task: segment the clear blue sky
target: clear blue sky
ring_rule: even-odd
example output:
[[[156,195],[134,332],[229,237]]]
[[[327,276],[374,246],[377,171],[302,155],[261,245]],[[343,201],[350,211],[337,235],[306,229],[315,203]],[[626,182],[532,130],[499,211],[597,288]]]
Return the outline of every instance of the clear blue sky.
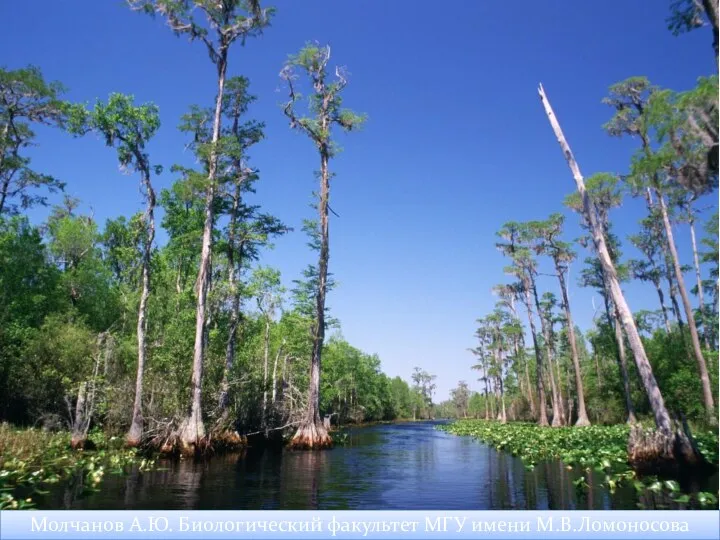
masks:
[[[258,100],[249,114],[267,123],[267,139],[253,151],[252,163],[262,170],[256,200],[296,229],[261,261],[280,268],[288,285],[312,259],[300,228],[303,219],[313,217],[310,207],[318,159],[309,140],[289,130],[278,104],[286,98],[277,75],[285,58],[309,40],[332,44],[332,62],[348,66],[351,76],[344,103],[370,116],[364,131],[338,137],[345,150],[333,163],[332,208],[341,216],[331,221],[331,269],[340,285],[328,297],[333,314],[342,321],[342,333],[353,345],[380,355],[385,372],[408,379],[415,365],[438,375],[438,399],[444,399],[461,378],[478,388],[468,347],[474,346],[475,320],[493,308],[492,285],[503,281],[504,260],[494,247],[495,231],[507,220],[541,219],[562,208],[561,200],[575,187],[536,95],[537,82],[543,82],[585,176],[598,171],[625,172],[634,142],[609,138],[600,128],[612,112],[600,102],[609,85],[632,75],[646,75],[655,84],[679,90],[691,88],[698,76],[710,73],[714,62],[709,29],[674,38],[666,28],[669,1],[523,2],[394,0],[357,2],[276,0],[277,16],[265,35],[231,51],[230,75],[247,75]],[[166,166],[191,160],[176,124],[190,104],[211,105],[214,94],[214,72],[203,46],[174,36],[160,21],[130,11],[121,0],[76,0],[64,2],[0,2],[0,64],[12,69],[35,63],[49,79],[63,81],[70,99],[91,102],[114,91],[134,94],[139,101],[152,100],[160,106],[163,126],[150,147],[152,159]],[[137,179],[119,174],[113,151],[91,136],[78,140],[56,131],[40,129],[33,165],[66,181],[71,194],[80,198],[101,224],[109,217],[136,212],[140,206]],[[571,266],[571,300],[582,329],[591,325],[593,293],[575,285],[581,262]],[[634,231],[643,207],[630,200],[612,216],[620,235]],[[632,309],[655,308],[654,290],[643,283],[626,286]],[[677,229],[683,261],[691,262],[686,228]],[[567,240],[579,236],[578,217],[568,213]],[[157,188],[169,187],[174,178],[168,171],[156,180]],[[542,277],[541,288],[558,292],[554,279]],[[40,209],[32,218],[42,220],[48,212]]]

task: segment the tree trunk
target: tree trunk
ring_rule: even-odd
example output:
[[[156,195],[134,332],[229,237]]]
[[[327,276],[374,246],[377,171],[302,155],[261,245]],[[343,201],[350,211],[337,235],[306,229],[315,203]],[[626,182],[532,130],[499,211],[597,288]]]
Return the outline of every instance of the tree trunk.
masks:
[[[590,229],[595,249],[604,271],[614,303],[619,314],[633,353],[639,374],[645,388],[658,430],[667,444],[657,445],[655,449],[658,459],[683,458],[689,462],[697,462],[699,458],[688,438],[680,431],[674,432],[673,425],[647,356],[630,309],[624,297],[614,265],[611,259],[603,232],[598,222],[595,208],[586,190],[583,177],[541,85],[538,90],[549,121],[573,176],[579,193],[583,202],[583,212]],[[676,456],[675,449],[681,454]]]
[[[548,346],[546,346],[546,353],[548,356],[548,370],[547,370],[550,382],[552,395],[551,404],[553,418],[551,422],[551,427],[561,427],[564,423],[563,416],[563,405],[555,375],[554,360]]]
[[[615,306],[615,312],[611,318],[614,329],[618,361],[626,404],[627,418],[627,424],[633,424],[637,422],[633,404],[627,367],[627,363],[625,346],[623,333],[620,323],[620,314]]]
[[[101,332],[97,337],[94,367],[92,377],[89,381],[85,380],[79,385],[77,398],[74,415],[71,428],[71,447],[74,449],[83,449],[86,447],[87,437],[94,412],[95,397],[97,389],[97,384],[101,358],[107,363],[107,357],[110,353],[110,346],[107,344],[110,339],[108,332]]]
[[[523,373],[518,371],[518,383],[520,388],[521,396],[529,405],[531,402],[532,394],[532,390],[527,380],[528,371],[527,370],[524,372],[527,378],[523,378]],[[531,407],[531,413],[534,418],[534,412],[532,409],[535,407]],[[516,354],[515,358],[518,358],[518,351],[516,347]]]
[[[483,366],[483,378],[485,389],[484,395],[485,399],[485,419],[486,421],[490,419],[491,415],[489,400],[489,385],[488,380],[487,371]]]
[[[618,312],[610,309],[610,299],[611,295],[609,283],[604,273],[604,269],[602,272],[604,291],[603,297],[608,325],[613,328],[615,345],[616,361],[620,374],[620,379],[623,386],[623,395],[625,399],[625,404],[627,416],[626,423],[631,424],[637,422],[631,395],[628,371],[627,370],[627,359],[623,333],[620,324],[620,320]]]
[[[7,197],[11,176],[7,173],[5,179],[0,187],[0,215],[2,215]],[[0,174],[4,173],[3,168],[6,150],[6,149],[4,145],[0,149]],[[8,120],[3,127],[2,135],[0,135],[0,142],[5,142],[9,128],[10,120]]]
[[[325,332],[325,299],[326,295],[329,253],[329,217],[328,213],[330,182],[328,163],[329,159],[328,149],[324,147],[321,151],[321,186],[319,206],[321,241],[318,268],[318,283],[316,295],[316,318],[313,329],[313,341],[308,394],[308,401],[306,414],[291,442],[291,446],[297,448],[323,448],[332,446],[332,441],[320,418],[319,401],[321,366],[321,358]]]
[[[564,398],[562,384],[562,380],[560,362],[554,344],[554,335],[551,331],[551,347],[554,360],[554,364],[556,377],[556,381],[559,403],[558,407],[559,409],[561,421],[561,425],[568,425],[568,419],[566,415]]]
[[[598,390],[601,390],[603,386],[602,382],[603,382],[600,368],[599,363],[599,356],[594,350],[593,354],[596,370],[596,375],[598,383]]]
[[[575,425],[580,426],[587,426],[591,424],[587,415],[584,394],[584,389],[582,379],[582,375],[577,348],[574,325],[571,313],[564,271],[556,260],[556,269],[562,294],[564,308],[573,365],[575,376],[575,385],[578,404],[578,418]],[[571,411],[568,417],[568,424],[571,419]]]
[[[87,382],[83,381],[79,386],[72,429],[71,440],[71,447],[74,449],[83,449],[87,436],[87,432],[83,429],[85,424],[85,412],[87,389]]]
[[[712,309],[711,313],[712,317],[712,320],[716,320],[718,316],[718,310],[720,306],[720,280],[714,280],[713,294]],[[712,326],[712,335],[710,340],[713,348],[717,351],[718,341],[718,330],[717,326]]]
[[[718,14],[718,8],[716,0],[701,0],[703,8],[704,9],[712,27],[713,33],[713,47],[716,59],[715,62],[715,69],[717,69],[718,59],[720,44]]]
[[[499,379],[499,386],[501,405],[500,422],[504,424],[507,423],[507,416],[506,412],[505,399],[504,387],[501,376]]]
[[[530,406],[531,414],[533,418],[537,418],[537,413],[535,401],[532,390],[529,373],[529,362],[526,356],[524,363],[524,370],[527,390],[529,401]]]
[[[503,379],[503,352],[502,343],[496,334],[496,338],[498,346],[495,350],[496,365],[498,369],[497,382],[497,390],[499,394],[499,404],[498,419],[502,424],[507,423],[507,416],[506,412]]]
[[[155,234],[154,209],[156,202],[155,192],[152,187],[148,170],[144,174],[143,182],[146,193],[146,210],[144,218],[146,229],[146,235],[143,248],[142,269],[142,289],[139,306],[137,328],[138,361],[136,379],[136,386],[131,425],[126,438],[126,446],[135,447],[141,443],[143,429],[142,402],[143,384],[143,379],[147,347],[146,343],[147,323],[147,306],[150,293],[150,271],[152,248]]]
[[[490,417],[489,408],[487,386],[486,388],[484,398],[485,418],[484,416],[485,421],[489,421]]]
[[[700,265],[697,247],[695,229],[695,222],[693,216],[689,221],[689,225],[691,237],[691,242],[693,254],[693,259],[698,292],[699,310],[702,318],[702,322],[704,330],[703,335],[703,340],[705,348],[709,350],[710,348],[710,344],[708,334],[708,318],[706,314],[706,308],[704,300],[704,293],[703,289]]]
[[[546,400],[542,368],[542,356],[537,343],[537,335],[533,316],[531,295],[529,279],[525,276],[523,278],[525,293],[525,301],[527,313],[536,359],[536,378],[538,397],[538,410],[537,423],[541,426],[548,426]]]
[[[210,271],[212,248],[212,232],[214,221],[214,209],[218,156],[217,144],[220,138],[222,106],[227,64],[227,49],[222,49],[218,61],[218,87],[214,115],[205,204],[205,214],[203,230],[200,264],[196,285],[197,300],[195,338],[191,383],[192,394],[190,410],[180,429],[180,441],[186,453],[196,451],[199,441],[206,436],[202,413],[202,379],[205,348],[205,333],[207,302],[211,275]]]
[[[653,283],[656,289],[663,316],[664,324],[667,332],[669,336],[671,332],[671,327],[666,307],[664,303],[664,295],[659,280],[655,279],[654,278]]]
[[[682,335],[684,336],[684,321],[682,317],[681,312],[677,298],[677,289],[673,277],[673,273],[668,256],[665,256],[665,262],[666,270],[665,274],[668,285],[668,293],[670,297],[673,314],[678,323]]]
[[[525,355],[523,353],[523,358],[527,398],[530,405],[531,414],[533,418],[536,418],[536,408],[530,380],[528,361]],[[514,340],[515,356],[518,360],[520,357],[520,348],[522,347],[524,353],[525,351],[524,342],[524,338],[521,336]],[[509,306],[514,319],[519,321],[519,319],[515,305],[515,295],[511,296]]]
[[[690,333],[692,346],[699,372],[702,385],[703,399],[707,419],[710,425],[717,425],[714,403],[711,385],[706,363],[703,355],[695,322],[693,310],[691,306],[677,252],[664,198],[657,186],[655,190],[657,196],[669,248],[674,268],[676,280],[682,300]]]
[[[271,402],[274,406],[277,401],[277,372],[278,362],[285,344],[284,338],[276,354],[273,365],[272,380],[272,389]]]
[[[5,179],[0,187],[0,214],[1,216],[4,209],[9,187],[10,178]]]
[[[235,347],[240,319],[240,296],[238,292],[238,266],[240,261],[236,261],[237,219],[241,201],[242,181],[236,183],[232,201],[232,206],[228,228],[227,262],[228,268],[228,281],[231,298],[230,319],[226,346],[225,363],[218,402],[220,413],[218,426],[222,428],[226,427],[227,423],[229,400],[229,378],[234,364],[235,354]],[[242,261],[242,252],[239,257]]]
[[[549,376],[551,386],[552,398],[552,427],[558,427],[563,425],[563,421],[562,402],[559,394],[554,372],[552,348],[551,347],[551,338],[548,326],[544,316],[543,317],[534,279],[531,275],[529,278],[536,307],[538,313],[545,345],[546,356],[548,364],[547,369]]]
[[[267,427],[267,399],[268,395],[267,388],[269,365],[269,344],[270,322],[269,315],[266,314],[264,338],[264,349],[263,388],[263,394],[261,424],[264,429]]]
[[[282,401],[283,407],[285,406],[285,394],[286,390],[289,386],[287,367],[288,360],[290,355],[286,353],[283,358],[282,379],[281,386],[281,390],[279,394],[278,399]]]

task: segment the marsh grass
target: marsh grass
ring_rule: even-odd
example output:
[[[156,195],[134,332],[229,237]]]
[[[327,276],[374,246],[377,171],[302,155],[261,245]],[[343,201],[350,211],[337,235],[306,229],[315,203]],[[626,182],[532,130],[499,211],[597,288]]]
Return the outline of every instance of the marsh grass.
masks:
[[[70,434],[66,432],[51,432],[39,429],[19,429],[0,423],[0,509],[22,509],[34,507],[35,496],[45,494],[49,486],[74,477],[80,479],[85,490],[93,490],[97,488],[106,474],[124,474],[130,466],[137,465],[141,471],[152,469],[156,460],[144,456],[137,450],[123,448],[123,439],[116,437],[107,438],[99,431],[92,432],[89,436],[93,450],[71,450],[70,445]]]

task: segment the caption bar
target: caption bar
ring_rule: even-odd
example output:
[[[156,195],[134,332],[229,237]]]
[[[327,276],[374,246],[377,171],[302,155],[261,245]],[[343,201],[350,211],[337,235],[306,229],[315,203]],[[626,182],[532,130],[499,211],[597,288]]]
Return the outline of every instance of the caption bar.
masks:
[[[5,540],[48,539],[199,539],[265,538],[270,539],[332,539],[363,538],[404,539],[517,538],[568,539],[581,537],[585,539],[717,539],[720,528],[720,511],[405,511],[70,511],[0,511],[0,538]]]

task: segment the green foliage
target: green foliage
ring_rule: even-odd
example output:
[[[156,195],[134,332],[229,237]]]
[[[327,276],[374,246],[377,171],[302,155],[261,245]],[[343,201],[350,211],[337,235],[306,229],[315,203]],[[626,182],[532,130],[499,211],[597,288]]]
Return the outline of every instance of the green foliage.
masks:
[[[0,218],[0,410],[4,411],[4,418],[19,422],[28,420],[27,402],[23,391],[26,385],[35,386],[34,382],[20,376],[23,371],[22,352],[34,329],[39,328],[46,316],[64,305],[59,285],[62,275],[56,267],[48,263],[47,250],[37,229],[30,226],[26,218],[14,217],[8,220]]]
[[[643,340],[648,355],[651,360],[654,372],[666,401],[666,406],[678,415],[681,413],[694,420],[702,421],[704,408],[702,402],[698,397],[702,395],[701,382],[697,374],[697,365],[687,357],[685,338],[679,330],[675,329],[669,336],[664,330],[658,330],[649,338]],[[718,381],[717,362],[712,362],[708,357],[708,368],[711,381],[711,386],[714,390],[714,400],[718,399],[717,389]]]
[[[607,219],[607,215],[610,209],[621,205],[622,201],[622,193],[617,175],[610,173],[597,173],[585,179],[585,184],[588,195],[590,199],[594,204],[601,223]],[[579,213],[582,213],[582,201],[578,192],[574,192],[566,197],[564,203],[568,207]]]
[[[141,237],[143,230],[141,214],[136,214],[128,220],[123,216],[107,220],[104,230],[100,238],[102,246],[103,260],[112,272],[113,279],[119,284],[135,289],[139,285],[140,259],[140,247]]]
[[[90,376],[96,352],[96,335],[83,321],[81,317],[75,316],[71,311],[66,314],[53,314],[48,316],[43,324],[29,339],[24,352],[25,361],[22,366],[18,381],[29,381],[29,386],[25,391],[25,396],[28,401],[29,407],[36,415],[46,411],[62,411],[65,406],[65,398],[76,394],[78,384]]]
[[[107,103],[97,102],[93,110],[88,113],[85,129],[89,129],[99,132],[103,137],[107,146],[116,147],[119,161],[121,167],[141,172],[144,181],[149,180],[151,168],[158,174],[163,170],[161,166],[152,167],[145,149],[146,145],[160,127],[159,111],[156,105],[149,103],[135,106],[133,96],[114,93],[109,96]],[[75,130],[79,132],[83,128],[76,125]]]
[[[413,419],[420,418],[432,418],[433,412],[433,396],[436,386],[435,381],[437,376],[429,373],[419,367],[415,367],[411,377],[413,384]]]
[[[459,381],[457,387],[451,391],[451,396],[452,402],[456,409],[456,413],[458,417],[466,417],[469,409],[470,391],[466,381]]]
[[[339,337],[333,337],[325,345],[323,351],[323,370],[321,400],[321,410],[328,414],[337,414],[340,423],[350,422],[357,423],[411,417],[410,402],[410,389],[406,382],[399,378],[390,379],[380,370],[380,359],[375,355],[366,354],[355,348]]]
[[[281,73],[281,78],[288,84],[290,100],[284,105],[284,112],[290,120],[290,127],[304,132],[317,145],[320,153],[331,158],[338,150],[331,139],[332,126],[337,125],[346,131],[355,130],[362,126],[367,119],[366,115],[357,113],[342,107],[341,93],[347,84],[347,75],[341,67],[335,69],[336,81],[327,82],[327,67],[330,57],[330,46],[321,47],[317,44],[308,43],[296,55],[290,55]],[[295,82],[298,77],[296,72],[298,68],[307,75],[313,89],[307,108],[307,116],[296,113],[297,102],[303,97],[296,91]]]
[[[47,197],[44,192],[54,193],[64,190],[65,183],[47,174],[36,171],[30,167],[30,158],[22,155],[22,151],[34,143],[35,135],[32,127],[37,124],[62,127],[66,125],[68,118],[74,107],[59,98],[65,91],[64,87],[58,82],[46,83],[38,67],[31,66],[16,70],[8,70],[0,67],[0,214],[14,214],[36,205],[47,205]]]
[[[265,27],[269,25],[275,8],[261,8],[259,0],[225,0],[219,3],[212,0],[127,0],[132,8],[152,16],[159,14],[167,20],[169,26],[176,35],[187,35],[191,41],[199,40],[205,44],[211,59],[216,64],[223,61],[223,54],[232,43],[238,39],[243,41],[247,38],[259,35]],[[199,11],[205,15],[204,20],[198,20],[195,15]],[[218,33],[214,42],[211,29]]]

